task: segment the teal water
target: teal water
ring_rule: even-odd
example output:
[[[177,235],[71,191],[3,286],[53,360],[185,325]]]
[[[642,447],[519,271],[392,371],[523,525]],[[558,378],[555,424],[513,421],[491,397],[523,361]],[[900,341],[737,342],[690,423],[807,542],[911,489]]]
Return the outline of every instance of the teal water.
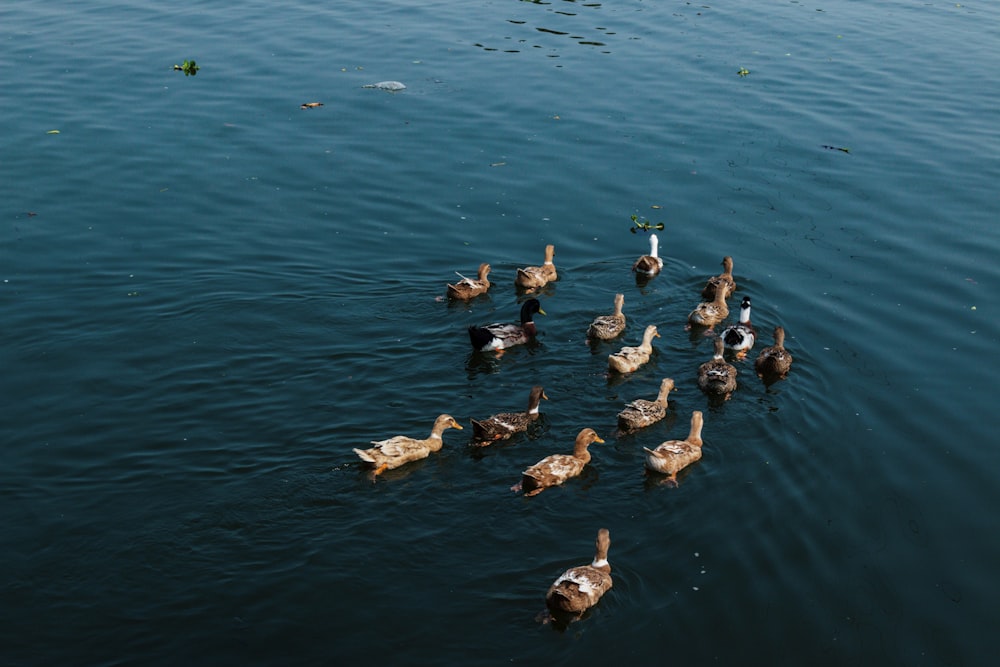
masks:
[[[0,484],[3,664],[332,664],[599,664],[611,659],[688,664],[978,665],[996,653],[998,420],[992,410],[996,344],[1000,92],[994,83],[1000,11],[988,3],[635,2],[345,3],[206,3],[158,8],[126,1],[95,4],[13,1],[0,12],[4,62],[0,251],[2,338]],[[683,328],[702,286],[732,254],[740,294],[751,295],[762,348],[780,323],[796,361],[789,379],[765,389],[744,361],[733,400],[712,407],[696,388],[695,371],[711,354],[711,340]],[[514,267],[539,263],[546,243],[554,243],[560,280],[544,291],[539,344],[495,357],[470,354],[467,325],[517,317]],[[610,528],[614,587],[587,618],[564,629],[537,621],[548,585],[567,567],[588,562],[598,527]],[[587,347],[583,335],[593,316],[609,311],[615,292],[624,292],[630,345],[648,322],[661,329],[652,363],[624,380],[606,377],[606,357],[619,343]],[[443,451],[372,483],[350,449],[399,433],[422,436],[442,411],[455,415],[468,430],[447,432]],[[566,451],[585,425],[605,437],[584,477],[530,499],[509,491],[523,469],[549,453]],[[691,410],[705,410],[704,457],[671,489],[644,473],[641,447],[685,436]],[[467,448],[469,419],[520,408],[535,383],[546,387],[543,421],[531,435],[485,451]],[[665,375],[678,383],[667,420],[635,435],[615,437],[615,414],[633,397],[652,398]],[[641,288],[628,270],[649,239],[629,232],[631,214],[659,223],[664,272]],[[484,261],[493,264],[493,290],[467,306],[443,301],[444,285]],[[361,87],[385,79],[407,84],[398,94]],[[193,57],[202,69],[190,78],[171,67]]]

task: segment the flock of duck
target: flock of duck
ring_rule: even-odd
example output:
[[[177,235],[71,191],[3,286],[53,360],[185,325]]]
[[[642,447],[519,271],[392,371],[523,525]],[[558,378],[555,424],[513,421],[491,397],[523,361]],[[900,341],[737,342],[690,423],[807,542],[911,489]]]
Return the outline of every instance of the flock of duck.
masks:
[[[688,315],[688,327],[699,327],[714,338],[713,357],[697,368],[698,387],[714,401],[727,401],[737,388],[737,368],[726,360],[727,349],[738,359],[744,359],[756,342],[757,334],[751,320],[751,299],[745,295],[741,301],[738,322],[717,332],[713,329],[730,315],[727,300],[737,291],[731,256],[722,259],[723,273],[710,277],[701,293],[702,300]],[[591,564],[570,568],[551,585],[546,596],[547,607],[554,613],[580,614],[595,604],[612,585],[607,555],[610,542],[609,531],[603,527],[597,535],[595,556]],[[356,454],[373,468],[374,476],[430,455],[442,448],[445,429],[464,429],[452,415],[442,414],[435,420],[430,436],[422,440],[401,435],[373,443],[369,449],[353,449]],[[604,442],[592,428],[583,428],[577,436],[572,454],[551,454],[525,469],[514,490],[532,496],[581,474],[591,459],[589,445]],[[519,322],[469,326],[467,334],[475,351],[502,354],[507,348],[527,343],[537,336],[534,314],[545,314],[537,298],[530,298],[522,304]],[[651,449],[644,447],[646,468],[665,477],[666,483],[676,486],[677,473],[702,457],[703,412],[692,412],[688,436],[682,440],[668,440]],[[525,412],[501,412],[484,419],[472,419],[472,444],[483,447],[526,431],[540,415],[540,401],[548,398],[541,386],[532,387]],[[675,388],[673,378],[663,378],[656,400],[636,399],[627,404],[618,415],[619,432],[628,433],[647,427],[665,418],[669,393]],[[757,375],[767,386],[788,376],[793,356],[784,348],[785,331],[778,325],[774,330],[774,344],[761,350],[753,363]],[[636,371],[651,359],[653,339],[659,336],[655,324],[645,327],[640,346],[625,346],[608,356],[609,373],[628,374]],[[517,269],[515,284],[528,294],[559,278],[554,262],[554,245],[547,245],[543,265]],[[590,340],[613,341],[625,331],[624,294],[615,295],[613,313],[596,317],[586,330]],[[490,290],[490,264],[482,263],[475,278],[462,277],[457,283],[446,285],[448,298],[468,301]],[[647,281],[660,273],[664,263],[658,254],[658,236],[650,235],[650,253],[639,257],[631,267],[638,281]]]

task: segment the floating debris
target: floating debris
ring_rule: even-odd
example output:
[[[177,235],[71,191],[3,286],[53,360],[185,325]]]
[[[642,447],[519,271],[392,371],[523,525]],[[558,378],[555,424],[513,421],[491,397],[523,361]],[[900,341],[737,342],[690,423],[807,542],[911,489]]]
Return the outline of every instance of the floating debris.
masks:
[[[406,88],[404,84],[398,81],[383,81],[364,85],[363,88],[374,88],[394,92],[402,90]]]
[[[737,74],[741,77],[745,77],[749,75],[750,71],[747,69],[743,67],[741,67],[737,72]]]
[[[654,224],[645,219],[639,220],[638,215],[632,214],[631,219],[635,226],[630,228],[630,232],[634,234],[639,230],[647,232],[654,229],[657,230],[663,230],[665,227],[664,223],[660,222]]]
[[[304,103],[300,105],[300,109],[307,109],[316,108],[324,106],[323,102],[307,102],[309,103]]]
[[[50,130],[46,132],[46,134],[53,135],[60,134],[60,131],[58,130]]]
[[[850,154],[850,149],[845,147],[841,147],[829,145],[821,145],[824,149],[840,151],[846,153]]]
[[[194,60],[185,60],[182,65],[174,65],[172,69],[179,71],[183,71],[186,76],[195,76],[200,68]]]

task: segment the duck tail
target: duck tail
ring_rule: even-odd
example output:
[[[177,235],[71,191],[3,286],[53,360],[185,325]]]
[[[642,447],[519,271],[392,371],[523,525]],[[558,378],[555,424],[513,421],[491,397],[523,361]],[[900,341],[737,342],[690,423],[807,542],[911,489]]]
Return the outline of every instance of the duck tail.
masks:
[[[482,350],[489,344],[493,337],[493,335],[485,328],[474,325],[470,325],[468,330],[471,344],[475,350]]]
[[[371,463],[375,463],[374,457],[367,451],[356,448],[352,450],[364,461]]]

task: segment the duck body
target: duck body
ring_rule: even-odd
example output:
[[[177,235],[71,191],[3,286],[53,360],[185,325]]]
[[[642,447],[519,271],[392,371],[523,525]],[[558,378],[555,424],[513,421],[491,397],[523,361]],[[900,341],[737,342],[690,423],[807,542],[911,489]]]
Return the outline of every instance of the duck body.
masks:
[[[471,343],[474,349],[478,351],[503,350],[513,346],[526,343],[534,338],[538,334],[533,319],[534,313],[545,314],[537,299],[529,299],[522,305],[520,317],[520,324],[508,323],[496,323],[479,326],[473,325],[468,328]]]
[[[729,314],[729,309],[727,304],[724,290],[717,290],[715,295],[712,301],[699,303],[693,311],[688,315],[688,321],[692,325],[711,327],[723,321]]]
[[[364,461],[374,466],[376,475],[388,469],[394,469],[410,462],[428,457],[430,453],[439,451],[443,444],[442,435],[445,430],[451,428],[463,430],[454,418],[447,414],[442,414],[435,421],[430,436],[425,439],[418,439],[400,435],[381,441],[372,441],[372,447],[365,450],[356,448],[352,450]]]
[[[645,466],[650,470],[668,475],[668,480],[676,486],[676,474],[681,470],[702,457],[702,443],[701,434],[703,423],[703,416],[701,411],[694,411],[692,415],[690,432],[686,440],[669,440],[662,443],[653,450],[643,447],[646,454]]]
[[[478,277],[475,279],[468,278],[459,274],[461,280],[454,284],[447,284],[447,294],[449,298],[461,300],[468,300],[485,293],[489,290],[491,284],[488,278],[491,268],[488,263],[482,263],[479,268],[478,273]]]
[[[540,412],[540,400],[548,398],[541,386],[534,386],[529,395],[528,407],[525,412],[517,413],[498,413],[482,421],[472,420],[473,438],[474,443],[480,446],[486,446],[498,440],[508,439],[517,433],[526,431],[531,424],[538,419]]]
[[[593,442],[602,443],[605,442],[591,428],[585,428],[579,432],[575,442],[573,455],[561,454],[550,455],[523,471],[522,476],[521,487],[527,496],[535,495],[547,488],[560,485],[569,479],[578,476],[592,459],[587,447]]]
[[[725,298],[728,298],[737,288],[733,274],[733,262],[732,257],[727,256],[723,258],[722,264],[724,268],[723,274],[709,278],[702,292],[702,297],[709,301],[714,300],[717,289],[722,288],[725,290]]]
[[[546,594],[546,604],[549,610],[557,613],[562,612],[574,614],[580,614],[598,603],[600,599],[613,585],[611,574],[611,567],[607,559],[608,551],[610,545],[609,530],[601,528],[597,536],[594,560],[588,565],[569,568],[553,582]]]
[[[767,383],[786,378],[791,366],[793,359],[792,355],[784,348],[785,331],[782,327],[776,326],[774,331],[775,344],[761,350],[755,362],[755,371],[758,376]]]
[[[641,345],[636,347],[628,346],[609,356],[609,369],[619,373],[628,373],[633,372],[649,361],[652,351],[652,339],[659,336],[655,325],[650,325],[646,327]]]
[[[723,332],[721,336],[724,341],[725,347],[736,352],[738,358],[743,358],[754,345],[756,333],[750,319],[751,301],[749,297],[744,297],[741,304],[740,317],[738,324],[727,327]]]
[[[706,394],[728,400],[737,387],[737,368],[724,360],[724,343],[721,337],[716,337],[714,343],[714,355],[712,359],[700,365],[698,369],[698,386]]]
[[[663,261],[658,254],[658,238],[656,234],[650,234],[650,253],[639,257],[634,263],[631,270],[636,273],[638,277],[643,277],[650,278],[660,273],[663,265]]]
[[[627,404],[625,408],[618,414],[618,426],[621,431],[628,432],[640,429],[662,420],[666,414],[669,393],[674,387],[674,382],[670,377],[662,380],[657,400],[653,401],[642,399],[637,399]]]
[[[594,319],[588,328],[587,335],[590,339],[610,340],[618,336],[624,331],[626,323],[626,319],[622,311],[624,299],[624,295],[619,293],[615,297],[613,314],[599,316]]]
[[[550,244],[545,247],[545,258],[542,266],[531,266],[524,268],[518,268],[515,279],[515,284],[522,289],[536,289],[544,286],[549,282],[556,281],[558,277],[556,269],[553,262],[554,254],[554,246]]]

